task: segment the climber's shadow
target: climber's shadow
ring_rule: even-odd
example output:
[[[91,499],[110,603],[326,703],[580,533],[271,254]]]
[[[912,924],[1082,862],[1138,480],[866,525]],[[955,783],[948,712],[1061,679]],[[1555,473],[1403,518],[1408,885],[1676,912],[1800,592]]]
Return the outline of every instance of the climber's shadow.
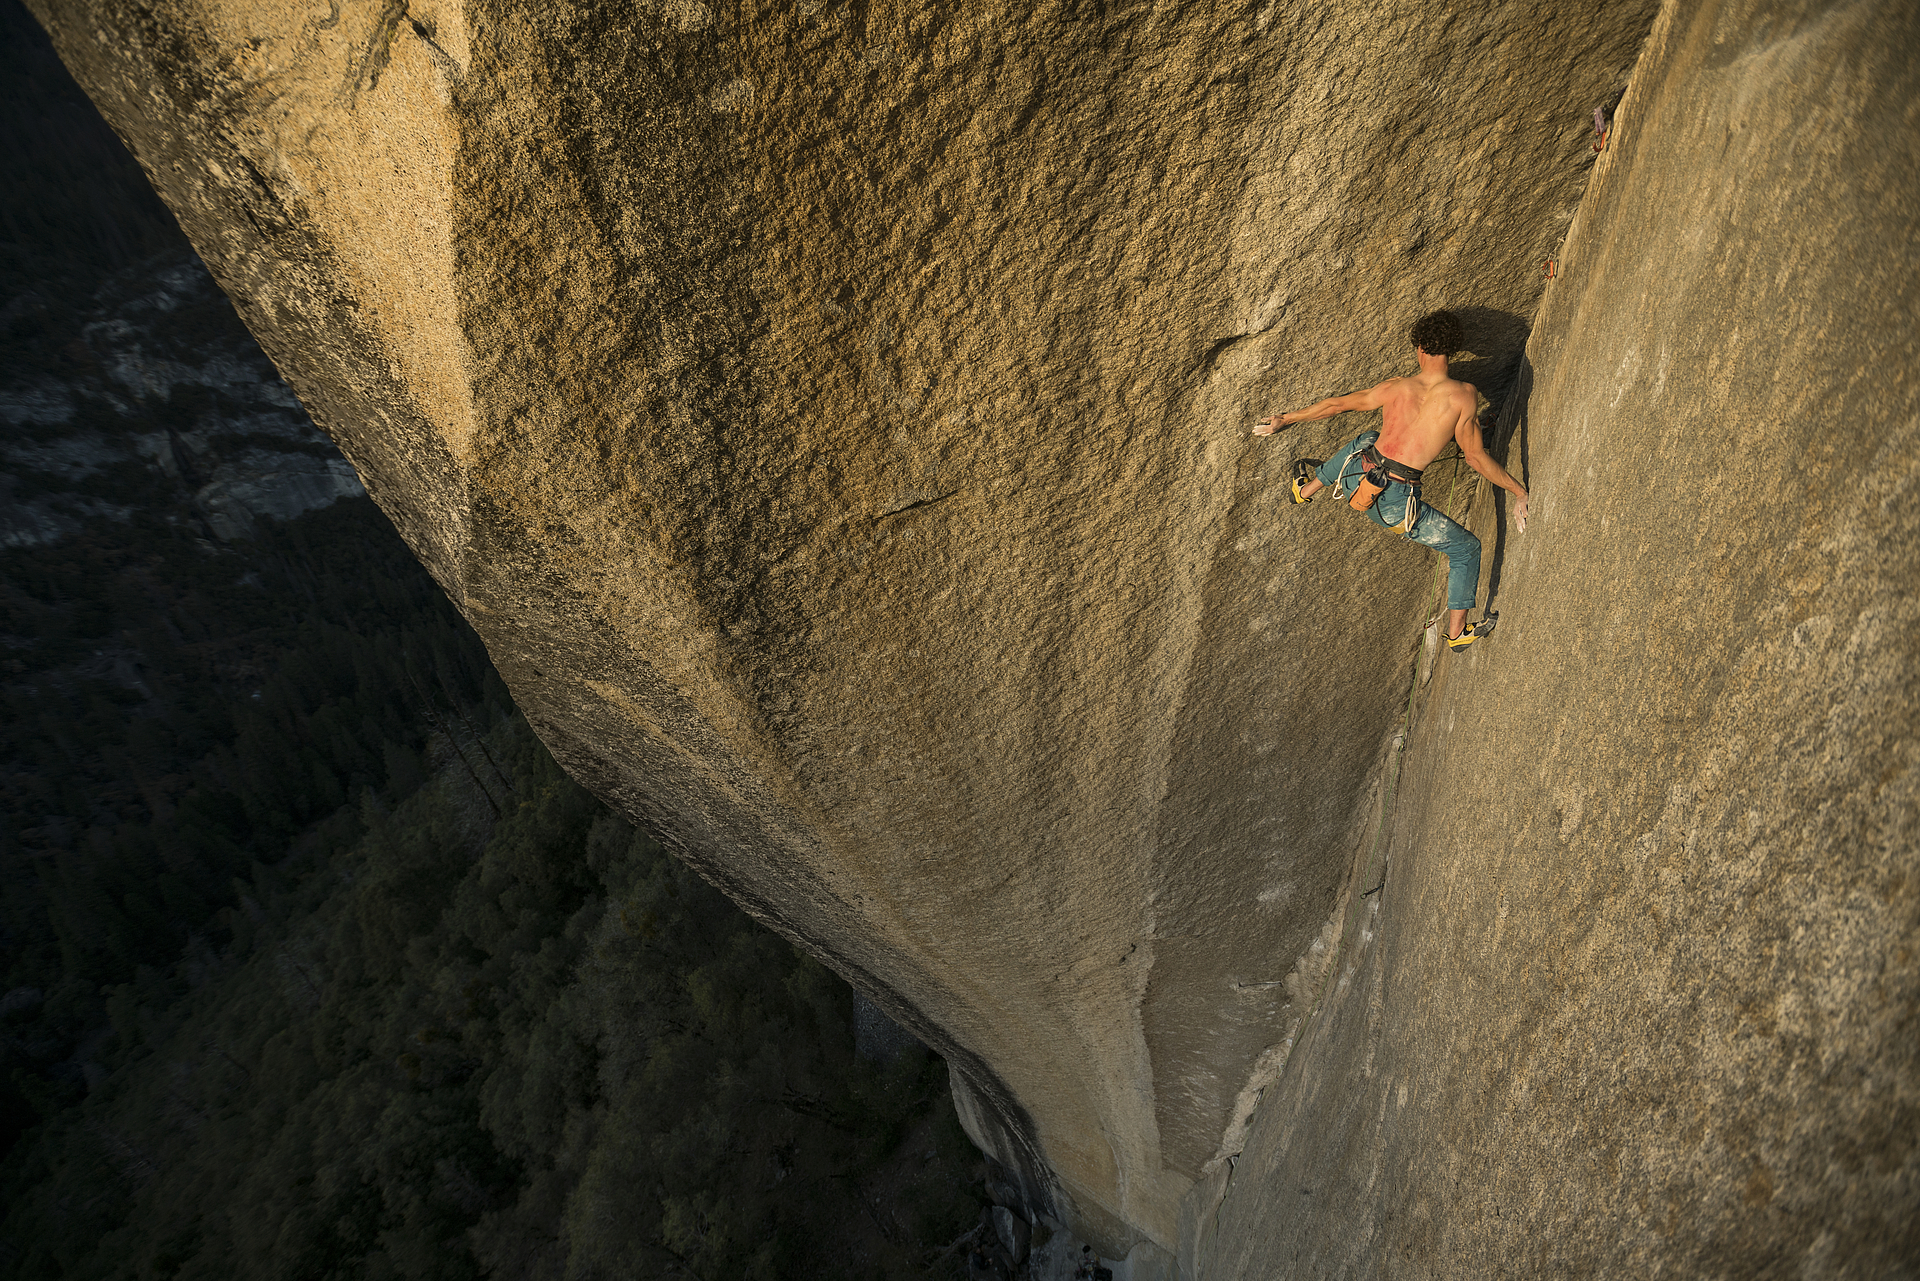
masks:
[[[1530,327],[1527,319],[1511,313],[1480,307],[1461,307],[1453,310],[1462,323],[1464,348],[1476,358],[1457,368],[1456,375],[1474,383],[1496,413],[1500,412],[1514,389],[1517,373],[1523,360]]]
[[[1531,327],[1523,317],[1489,308],[1468,307],[1455,310],[1462,323],[1464,347],[1478,357],[1459,373],[1475,383],[1490,405],[1482,417],[1483,442],[1490,455],[1525,485],[1529,474],[1528,457],[1527,407],[1533,379],[1525,348]],[[1485,613],[1493,610],[1500,586],[1507,544],[1509,498],[1498,489],[1493,494],[1495,530]]]
[[[1486,446],[1490,455],[1503,466],[1524,486],[1530,485],[1531,473],[1529,456],[1528,403],[1533,381],[1531,364],[1522,353],[1510,391],[1496,419],[1495,430],[1486,436]],[[1494,491],[1494,546],[1490,564],[1486,612],[1492,613],[1501,584],[1512,498],[1502,491]]]

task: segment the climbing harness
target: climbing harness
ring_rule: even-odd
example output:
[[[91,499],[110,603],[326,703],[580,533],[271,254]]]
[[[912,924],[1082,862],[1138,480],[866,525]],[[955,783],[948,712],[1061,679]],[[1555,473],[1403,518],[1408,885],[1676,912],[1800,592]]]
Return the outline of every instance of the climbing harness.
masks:
[[[1346,482],[1357,478],[1359,482],[1348,505],[1358,511],[1368,510],[1389,484],[1400,483],[1409,487],[1406,508],[1401,521],[1387,528],[1396,529],[1412,540],[1423,510],[1419,497],[1425,469],[1416,469],[1383,455],[1371,444],[1351,453],[1331,488],[1335,501],[1347,497]],[[1296,460],[1291,488],[1295,504],[1312,500],[1300,496],[1300,488],[1318,472],[1322,460]],[[1481,621],[1463,631],[1464,640],[1448,638],[1450,648],[1463,648],[1477,638],[1491,633],[1498,613],[1490,611]],[[1448,455],[1456,461],[1452,490],[1445,505],[1450,509],[1457,494],[1459,478],[1458,455]],[[1434,588],[1437,597],[1439,583],[1439,566],[1436,562]]]
[[[1418,485],[1423,477],[1423,471],[1399,462],[1380,453],[1375,446],[1369,445],[1362,450],[1363,461],[1367,464],[1370,473],[1380,473],[1392,481],[1410,485]]]
[[[1336,501],[1347,498],[1346,483],[1351,479],[1359,478],[1348,504],[1352,509],[1363,512],[1371,508],[1379,493],[1383,492],[1389,479],[1381,472],[1379,484],[1368,477],[1369,465],[1362,450],[1350,455],[1333,487],[1333,497]],[[1403,520],[1392,528],[1398,528],[1410,538],[1413,522],[1403,515]],[[1407,515],[1417,520],[1417,507],[1411,491]],[[1361,469],[1358,473],[1353,470],[1356,460]]]
[[[1357,511],[1364,511],[1372,507],[1378,496],[1391,484],[1396,482],[1407,486],[1409,491],[1403,519],[1394,526],[1410,539],[1419,516],[1418,493],[1423,472],[1383,455],[1373,445],[1362,448],[1358,455],[1365,469],[1348,506]]]

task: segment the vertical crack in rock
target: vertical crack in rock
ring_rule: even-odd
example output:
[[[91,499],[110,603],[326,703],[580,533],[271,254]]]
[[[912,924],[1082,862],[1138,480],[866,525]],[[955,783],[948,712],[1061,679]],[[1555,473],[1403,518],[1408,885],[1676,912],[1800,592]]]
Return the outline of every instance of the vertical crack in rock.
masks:
[[[1337,901],[1354,824],[1422,611],[1426,553],[1283,505],[1287,465],[1354,423],[1250,442],[1250,421],[1402,370],[1407,323],[1436,304],[1459,307],[1489,367],[1510,371],[1590,163],[1587,108],[1616,90],[1653,12],[1648,1],[1574,12],[1519,0],[1439,16],[1430,7],[1129,10],[1121,6],[515,6],[499,1],[310,5],[272,0],[166,0],[139,11],[35,2],[63,57],[130,144],[269,353],[484,639],[520,705],[561,762],[771,925],[820,955],[953,1063],[975,1138],[1113,1258],[1139,1242],[1175,1243],[1181,1199],[1215,1161],[1285,1017],[1285,990],[1257,986],[1307,951]]]
[[[1521,537],[1484,492],[1468,519],[1491,544],[1503,623],[1491,642],[1440,659],[1417,700],[1387,852],[1394,868],[1369,946],[1356,950],[1257,1111],[1230,1181],[1218,1170],[1183,1207],[1183,1264],[1190,1276],[1265,1276],[1280,1258],[1304,1275],[1475,1275],[1494,1265],[1548,1275],[1898,1275],[1920,1252],[1914,1181],[1920,1049],[1910,1032],[1920,988],[1912,823],[1920,777],[1910,766],[1920,702],[1911,678],[1920,419],[1912,377],[1920,268],[1885,249],[1914,240],[1920,136],[1904,126],[1920,97],[1920,12],[1882,4],[1667,4],[1608,127],[1594,182],[1566,234],[1503,419],[1509,457],[1539,503]]]

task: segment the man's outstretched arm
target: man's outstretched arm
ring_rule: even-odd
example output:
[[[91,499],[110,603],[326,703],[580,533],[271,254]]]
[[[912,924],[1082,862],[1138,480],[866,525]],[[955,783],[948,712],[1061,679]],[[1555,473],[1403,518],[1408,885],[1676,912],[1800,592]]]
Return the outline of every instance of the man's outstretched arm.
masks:
[[[1456,440],[1466,461],[1476,472],[1516,496],[1514,518],[1518,532],[1524,532],[1529,512],[1529,496],[1527,491],[1495,460],[1485,450],[1477,416],[1473,411],[1462,414],[1456,427]]]
[[[1257,436],[1271,435],[1285,426],[1300,422],[1321,420],[1343,412],[1374,410],[1383,404],[1382,384],[1369,389],[1334,398],[1324,399],[1303,410],[1275,413],[1257,423],[1252,433]]]

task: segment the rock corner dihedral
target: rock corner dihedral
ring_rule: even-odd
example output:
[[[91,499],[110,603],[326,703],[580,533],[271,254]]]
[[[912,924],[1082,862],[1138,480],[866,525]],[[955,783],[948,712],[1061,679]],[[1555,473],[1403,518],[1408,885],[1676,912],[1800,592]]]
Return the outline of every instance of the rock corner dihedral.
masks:
[[[1843,687],[1849,655],[1884,655],[1910,592],[1883,557],[1879,603],[1767,584],[1771,640],[1728,649],[1721,621],[1762,609],[1716,587],[1629,664],[1600,639],[1622,634],[1604,590],[1555,566],[1719,585],[1744,556],[1809,556],[1881,518],[1820,506],[1822,530],[1723,506],[1658,536],[1624,421],[1636,404],[1711,403],[1748,347],[1706,341],[1731,323],[1701,311],[1691,336],[1638,313],[1627,294],[1592,292],[1620,319],[1605,343],[1567,318],[1602,267],[1640,273],[1597,238],[1663,225],[1674,280],[1761,283],[1729,241],[1670,219],[1709,195],[1745,218],[1744,186],[1703,149],[1560,247],[1592,173],[1647,163],[1660,129],[1705,147],[1679,112],[1628,100],[1597,154],[1590,107],[1618,101],[1654,5],[1379,8],[30,1],[269,353],[473,625],[535,728],[574,775],[659,832],[748,910],[835,967],[953,1067],[957,1102],[1027,1209],[1068,1220],[1109,1258],[1194,1254],[1194,1195],[1293,1169],[1289,1135],[1342,1134],[1347,1155],[1297,1149],[1324,1192],[1276,1216],[1315,1225],[1321,1258],[1356,1240],[1327,1205],[1374,1203],[1375,1150],[1403,1157],[1395,1184],[1437,1273],[1518,1241],[1486,1225],[1450,1235],[1463,1127],[1504,1125],[1462,1082],[1552,1113],[1588,1061],[1529,1076],[1540,1047],[1585,1043],[1539,1010],[1639,975],[1626,986],[1664,1010],[1658,991],[1715,987],[1656,927],[1679,903],[1659,896],[1725,869],[1622,862],[1604,885],[1541,864],[1508,889],[1661,906],[1605,936],[1605,954],[1522,928],[1524,907],[1468,885],[1502,868],[1409,874],[1408,832],[1456,833],[1439,776],[1411,791],[1393,828],[1395,880],[1365,903],[1450,955],[1473,938],[1501,968],[1515,1018],[1534,1028],[1496,1066],[1448,1057],[1450,1007],[1499,1024],[1464,960],[1359,1002],[1336,965],[1307,982],[1322,932],[1345,921],[1356,851],[1375,829],[1387,747],[1426,614],[1431,561],[1406,541],[1288,521],[1292,457],[1338,443],[1302,434],[1262,453],[1244,424],[1272,403],[1299,403],[1361,382],[1402,357],[1404,325],[1436,305],[1460,314],[1481,358],[1473,380],[1514,427],[1508,466],[1553,478],[1548,515],[1523,553],[1475,508],[1475,527],[1515,600],[1566,584],[1594,612],[1553,635],[1585,666],[1518,672],[1549,602],[1509,610],[1499,643],[1470,650],[1436,678],[1405,755],[1409,779],[1468,739],[1529,743],[1530,757],[1490,760],[1501,799],[1463,788],[1537,861],[1557,849],[1548,798],[1572,787],[1618,851],[1689,848],[1707,772],[1586,777],[1579,762],[1626,758],[1621,708],[1650,724],[1718,732],[1675,691]],[[1744,130],[1743,77],[1776,82],[1836,39],[1865,56],[1906,27],[1872,4],[1700,16],[1669,11],[1643,68],[1680,65],[1724,103],[1722,144],[1776,165]],[[1880,275],[1829,281],[1880,306],[1909,297],[1910,208],[1877,205]],[[1771,495],[1765,455],[1713,450],[1692,417],[1669,422],[1673,475],[1743,468],[1738,492]],[[1778,981],[1743,969],[1718,1028],[1782,1026]],[[1727,741],[1763,760],[1801,741],[1762,717],[1726,722]],[[1910,336],[1861,320],[1858,349],[1888,371],[1912,368]],[[1885,388],[1861,400],[1883,461],[1910,456]],[[1382,1062],[1459,1066],[1456,1082],[1410,1085],[1403,1115]],[[1725,1137],[1713,1160],[1772,1161],[1758,1120]],[[1313,1058],[1362,1023],[1380,1047],[1367,1062]],[[1761,805],[1754,833],[1786,832],[1816,801]],[[1601,739],[1552,738],[1571,706],[1593,707]],[[1795,438],[1794,467],[1818,469],[1846,440]],[[1836,739],[1903,757],[1886,730],[1835,725]],[[1814,322],[1783,302],[1742,344]],[[1691,1045],[1700,1073],[1744,1062],[1721,1041]],[[1567,344],[1596,342],[1636,403]],[[1860,800],[1857,832],[1882,832],[1887,800]],[[1592,1173],[1593,1203],[1625,1207],[1634,1195]],[[1505,1189],[1521,1168],[1486,1152],[1488,1185]],[[1886,79],[1884,112],[1911,104],[1911,80]],[[1553,1234],[1549,1199],[1514,1220]],[[1634,1020],[1606,1014],[1631,1063]],[[1901,128],[1883,134],[1889,156],[1911,158]]]

